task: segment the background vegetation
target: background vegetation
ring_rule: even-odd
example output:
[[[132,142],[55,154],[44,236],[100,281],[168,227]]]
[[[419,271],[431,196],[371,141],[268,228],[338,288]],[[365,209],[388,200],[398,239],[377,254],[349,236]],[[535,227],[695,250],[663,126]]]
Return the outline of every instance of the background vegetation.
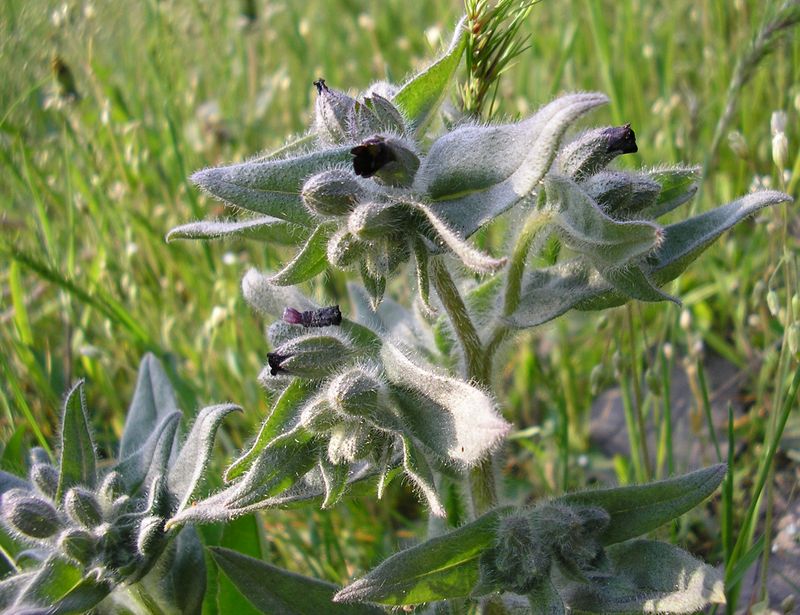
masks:
[[[269,404],[254,378],[267,357],[262,324],[248,309],[237,288],[246,266],[275,269],[288,254],[251,243],[164,243],[166,231],[215,207],[185,180],[195,169],[243,159],[280,145],[284,135],[305,128],[314,98],[313,80],[321,76],[334,88],[359,90],[379,79],[398,80],[434,55],[464,9],[458,0],[406,1],[307,0],[303,2],[143,1],[129,4],[8,0],[0,6],[0,232],[0,436],[3,468],[19,473],[26,448],[52,439],[63,394],[71,381],[84,376],[101,452],[113,458],[140,356],[149,349],[167,361],[187,415],[205,404],[234,400],[248,411],[226,424],[219,466],[251,435]],[[729,434],[721,421],[717,440],[732,438],[737,474],[725,497],[728,505],[691,518],[672,530],[674,538],[716,563],[728,555],[762,454],[770,440],[795,361],[788,350],[797,281],[797,221],[791,204],[736,228],[670,290],[684,299],[684,312],[672,305],[635,305],[599,315],[574,313],[524,339],[507,359],[505,413],[522,431],[512,439],[510,486],[534,483],[538,495],[554,494],[596,480],[625,482],[687,469],[717,459],[703,411],[716,392],[705,385],[707,360],[712,355],[735,367],[736,415]],[[797,197],[800,90],[800,39],[790,35],[765,58],[752,56],[752,43],[781,3],[750,0],[546,0],[536,5],[522,28],[530,44],[500,83],[494,116],[522,117],[560,92],[597,89],[610,95],[611,105],[592,117],[592,124],[633,124],[640,152],[622,163],[632,167],[681,162],[704,164],[707,177],[695,210],[728,201],[758,185],[780,188]],[[395,483],[385,502],[366,499],[325,514],[302,511],[271,513],[244,529],[257,541],[252,551],[286,567],[339,582],[371,566],[418,533],[418,504]],[[598,392],[618,385],[625,407],[655,429],[653,464],[643,462],[642,439],[632,434],[633,453],[608,456],[590,442],[590,408]],[[664,419],[672,380],[688,375],[690,437],[706,444],[703,457],[691,459],[672,440]],[[772,159],[770,117],[774,110],[787,111],[788,172],[780,173]],[[798,456],[797,419],[793,418],[775,467],[783,473]],[[331,275],[314,288],[319,295],[344,302],[343,280]],[[750,79],[738,89],[728,86],[745,68]],[[491,230],[477,239],[498,255]],[[210,542],[222,539],[213,527],[205,532]],[[717,125],[733,103],[729,125]],[[770,488],[762,504],[779,501]]]

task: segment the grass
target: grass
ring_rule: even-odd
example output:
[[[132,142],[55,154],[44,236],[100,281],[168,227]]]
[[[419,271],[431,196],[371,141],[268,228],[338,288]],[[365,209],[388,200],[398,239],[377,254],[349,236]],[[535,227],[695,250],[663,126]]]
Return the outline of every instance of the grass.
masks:
[[[7,1],[0,8],[0,195],[0,383],[0,435],[3,467],[19,470],[21,449],[52,441],[61,398],[69,383],[85,376],[100,449],[109,456],[122,428],[139,358],[148,349],[166,360],[186,411],[230,399],[245,406],[247,413],[229,424],[219,462],[242,446],[269,406],[255,379],[268,351],[261,323],[242,302],[237,285],[246,266],[275,269],[286,255],[254,243],[201,244],[162,241],[170,227],[220,209],[186,183],[191,170],[247,157],[281,145],[286,135],[304,130],[313,100],[312,80],[322,76],[334,87],[357,90],[378,79],[400,80],[431,57],[463,9],[457,0],[362,2],[350,0],[260,3],[256,20],[246,24],[238,3],[139,2],[120,10],[114,3]],[[733,442],[737,454],[721,506],[712,516],[694,515],[673,533],[677,541],[716,536],[706,556],[726,563],[730,581],[740,573],[741,562],[769,555],[769,526],[759,525],[755,496],[767,508],[774,463],[787,459],[777,445],[783,422],[797,429],[796,405],[788,392],[797,364],[784,338],[796,315],[791,299],[798,288],[794,204],[736,228],[672,288],[692,318],[688,325],[674,306],[636,304],[600,315],[575,313],[522,339],[502,371],[505,413],[521,428],[539,426],[537,434],[512,440],[510,487],[543,495],[573,488],[613,468],[622,483],[684,470],[688,460],[674,457],[668,418],[671,377],[687,357],[699,421],[695,434],[713,451],[714,442]],[[751,67],[747,83],[729,93],[738,62],[781,4],[773,1],[685,0],[659,4],[642,0],[546,0],[536,4],[520,30],[529,47],[502,78],[495,102],[498,117],[522,117],[561,91],[603,90],[612,103],[592,118],[593,123],[632,123],[641,153],[625,163],[631,166],[686,162],[706,165],[707,178],[696,211],[727,201],[761,183],[797,192],[800,97],[800,38],[789,36]],[[306,510],[264,515],[269,558],[288,567],[338,581],[371,565],[419,532],[419,508],[396,486],[386,506],[368,500],[340,509],[331,517]],[[599,364],[602,385],[621,384],[630,418],[632,458],[603,459],[589,447],[589,409],[595,395],[589,375]],[[728,431],[711,435],[703,414],[709,394],[698,343],[737,366],[746,404]],[[781,177],[771,159],[770,114],[777,109],[787,110],[791,177]],[[655,425],[658,435],[652,468],[641,454],[643,424]],[[312,291],[343,301],[343,280],[330,275]],[[733,152],[719,132],[739,131],[747,144],[745,158]],[[775,290],[783,316],[771,314],[763,289]],[[646,373],[653,373],[663,389],[639,385]],[[478,239],[490,244],[495,235],[489,231]]]

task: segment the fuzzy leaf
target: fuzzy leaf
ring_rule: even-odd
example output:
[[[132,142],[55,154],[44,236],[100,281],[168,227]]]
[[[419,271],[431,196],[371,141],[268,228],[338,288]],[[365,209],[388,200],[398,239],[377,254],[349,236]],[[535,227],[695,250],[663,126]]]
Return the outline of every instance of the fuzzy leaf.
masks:
[[[595,506],[607,511],[611,518],[609,524],[599,537],[603,545],[609,545],[640,536],[678,517],[696,506],[714,492],[724,477],[726,470],[724,463],[676,477],[643,485],[585,491],[569,494],[558,498],[556,502],[572,505]]]
[[[167,477],[167,486],[172,496],[179,501],[178,510],[184,508],[196,496],[211,458],[212,450],[217,430],[223,419],[232,412],[243,410],[239,406],[232,404],[223,404],[204,408],[197,416],[190,432],[183,444],[175,461],[169,469]]]
[[[547,196],[547,207],[554,209],[558,212],[553,222],[561,229],[562,240],[567,246],[583,255],[596,268],[600,271],[622,267],[643,257],[649,253],[657,246],[661,236],[661,227],[646,221],[622,221],[616,220],[605,214],[583,190],[573,181],[563,176],[549,175],[545,180],[545,189]]]
[[[326,509],[331,508],[340,501],[346,489],[349,472],[349,463],[332,464],[325,455],[320,455],[319,467],[323,480],[325,491],[325,496],[320,508]]]
[[[47,613],[59,614],[82,613],[91,609],[110,593],[111,589],[109,583],[99,581],[93,575],[83,576],[82,567],[56,556],[51,556],[42,565],[17,597],[11,612],[20,612],[27,607],[48,607]]]
[[[86,407],[82,379],[71,389],[67,395],[62,416],[59,471],[56,501],[60,502],[68,489],[75,485],[83,485],[87,487],[94,487],[96,480],[96,459]]]
[[[287,615],[317,615],[328,612],[332,615],[381,615],[385,612],[377,607],[366,605],[346,605],[336,604],[331,601],[337,587],[329,583],[287,571],[229,549],[218,547],[209,547],[214,560],[243,595],[257,608],[264,613],[279,613]]]
[[[668,213],[691,199],[697,191],[698,187],[697,183],[700,172],[700,167],[690,167],[679,166],[666,168],[656,169],[647,173],[648,177],[662,186],[658,198],[652,206],[641,211],[639,216],[648,219],[656,219]]]
[[[249,449],[229,466],[225,474],[225,481],[229,482],[244,474],[251,466],[256,457],[274,440],[283,434],[290,432],[297,425],[300,411],[305,402],[316,392],[316,385],[311,381],[303,379],[295,378],[281,394],[275,402],[268,416],[263,422],[259,432]]]
[[[160,558],[151,572],[142,581],[150,594],[156,596],[162,608],[169,607],[169,612],[184,615],[192,615],[200,613],[206,588],[206,570],[203,545],[194,527],[184,527]]]
[[[281,286],[272,283],[269,278],[252,268],[244,276],[242,282],[242,293],[247,302],[262,315],[280,318],[287,306],[303,311],[317,308],[318,306],[309,300],[295,287]]]
[[[613,613],[669,613],[678,615],[696,613],[712,603],[725,604],[724,585],[721,573],[693,557],[688,553],[670,544],[648,540],[633,540],[609,547],[606,552],[613,572],[611,576],[596,576],[590,583],[570,584],[562,593],[570,607],[579,612],[608,614]]]
[[[32,486],[29,482],[10,473],[0,470],[0,496],[11,489],[31,490]]]
[[[449,227],[465,238],[531,194],[552,163],[561,139],[567,128],[586,112],[608,101],[604,95],[591,93],[570,95],[558,99],[547,105],[530,118],[515,124],[487,127],[470,126],[457,129],[443,136],[433,144],[417,174],[414,187],[417,192],[428,195],[433,201],[431,209]]]
[[[282,270],[269,278],[269,283],[281,286],[292,286],[307,280],[322,272],[327,265],[327,242],[335,229],[334,225],[329,223],[323,223],[316,228],[301,249],[290,262],[286,264]]]
[[[154,429],[147,440],[140,449],[120,461],[114,469],[120,474],[129,495],[136,494],[143,485],[150,485],[154,478],[165,474],[177,435],[177,431],[181,418],[181,412],[175,412],[163,417],[160,422]]]
[[[468,596],[479,579],[479,562],[481,554],[494,543],[496,530],[500,519],[509,512],[510,508],[498,508],[480,517],[476,520],[449,533],[429,540],[421,544],[394,554],[364,576],[337,593],[334,600],[338,602],[367,601],[390,605],[409,605],[451,598]]]
[[[424,457],[415,447],[408,436],[401,436],[403,447],[403,467],[405,475],[412,483],[414,488],[420,492],[430,508],[432,516],[442,518],[446,516],[446,511],[437,494],[432,471]]]
[[[0,608],[5,613],[7,608],[12,605],[20,593],[31,581],[36,575],[38,571],[34,570],[35,571],[18,572],[12,576],[8,576],[0,580]]]
[[[465,382],[443,375],[412,361],[392,343],[385,342],[381,351],[385,374],[401,405],[401,413],[404,421],[416,438],[437,453],[469,466],[478,462],[500,443],[511,427],[497,412],[494,401],[481,390]]]
[[[657,288],[650,278],[638,264],[632,264],[621,268],[604,271],[601,276],[618,291],[631,298],[647,302],[657,302],[667,300],[671,301],[680,306],[681,301]]]
[[[413,130],[417,137],[423,136],[427,128],[434,118],[437,110],[446,97],[462,56],[466,40],[465,21],[463,18],[456,26],[452,40],[444,55],[423,71],[407,81],[393,97],[393,101],[410,122]]]
[[[143,357],[139,367],[136,386],[133,399],[128,411],[119,450],[119,459],[124,459],[132,455],[141,448],[164,417],[176,412],[180,412],[172,385],[160,361],[153,355],[149,353]]]
[[[167,242],[179,239],[218,239],[237,238],[250,239],[282,245],[297,245],[305,241],[309,235],[309,228],[304,226],[269,216],[239,220],[205,220],[182,225],[170,230],[166,237]]]
[[[259,162],[251,161],[224,167],[215,167],[196,172],[190,180],[213,196],[231,205],[309,227],[314,226],[311,215],[302,203],[300,194],[303,182],[310,176],[326,168],[342,163],[350,163],[349,147],[338,147],[291,158],[272,159]]]

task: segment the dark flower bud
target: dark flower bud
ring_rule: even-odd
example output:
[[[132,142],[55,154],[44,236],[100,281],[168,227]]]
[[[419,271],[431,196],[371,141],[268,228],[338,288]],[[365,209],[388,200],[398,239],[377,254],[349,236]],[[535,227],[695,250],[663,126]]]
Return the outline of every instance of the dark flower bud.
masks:
[[[337,326],[341,324],[342,320],[341,312],[338,305],[335,305],[314,310],[302,311],[302,312],[290,307],[285,308],[282,318],[284,322],[291,324],[298,324],[308,328],[313,327]]]
[[[586,132],[564,147],[559,157],[559,162],[562,173],[574,179],[579,180],[593,174],[607,166],[613,159],[622,154],[633,153],[638,151],[635,139],[635,133],[627,123],[623,126],[596,129]]]
[[[350,150],[353,157],[353,168],[356,175],[367,178],[372,177],[379,182],[393,186],[410,186],[419,167],[420,163],[418,156],[410,144],[398,138],[377,135],[368,139]]]
[[[315,108],[315,127],[317,135],[323,142],[336,144],[352,141],[351,129],[356,100],[346,94],[332,89],[327,86],[324,79],[319,79],[313,83],[317,89],[318,95]]]
[[[62,525],[57,510],[49,501],[37,495],[33,495],[21,490],[11,490],[4,495],[2,501],[2,513],[9,526],[23,534],[35,538],[48,538],[61,529]]]

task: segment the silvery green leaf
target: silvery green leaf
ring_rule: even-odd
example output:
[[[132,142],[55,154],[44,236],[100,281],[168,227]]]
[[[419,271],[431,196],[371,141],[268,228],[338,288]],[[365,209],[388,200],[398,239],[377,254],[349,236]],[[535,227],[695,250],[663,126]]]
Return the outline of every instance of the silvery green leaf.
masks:
[[[656,284],[662,285],[672,280],[683,272],[690,263],[694,260],[724,232],[736,224],[764,207],[791,201],[791,197],[783,193],[775,191],[763,191],[747,195],[730,203],[669,226],[665,227],[665,238],[649,265],[652,272],[652,277]]]
[[[360,272],[363,285],[369,295],[371,308],[375,311],[382,301],[386,286],[386,280],[384,276],[375,274],[371,272],[364,261],[361,261]]]
[[[181,412],[174,412],[163,417],[160,422],[156,425],[147,439],[139,449],[121,460],[114,469],[120,474],[125,484],[127,493],[132,495],[138,492],[143,484],[149,485],[155,477],[160,476],[166,473],[169,462],[177,436],[177,431],[181,418]]]
[[[291,261],[285,265],[283,269],[269,278],[270,283],[282,286],[290,286],[298,284],[311,278],[324,271],[327,265],[327,243],[336,228],[332,223],[321,223],[313,232],[304,245]]]
[[[381,615],[385,612],[378,607],[367,605],[345,605],[332,603],[332,598],[338,588],[332,584],[287,571],[229,549],[218,547],[209,547],[214,560],[247,599],[263,613],[279,613],[287,615],[319,615],[323,613],[334,615]]]
[[[463,18],[456,26],[450,45],[443,56],[423,71],[406,82],[394,96],[392,100],[409,121],[412,129],[417,137],[421,137],[434,118],[437,110],[445,99],[462,57],[466,40],[465,22]]]
[[[681,306],[680,300],[666,293],[658,288],[651,279],[638,264],[631,264],[622,268],[612,269],[602,272],[602,277],[618,291],[628,297],[647,302],[657,302],[667,300],[671,301]]]
[[[292,381],[275,402],[269,414],[262,424],[259,432],[249,449],[229,466],[225,474],[225,481],[229,482],[244,474],[250,467],[257,456],[274,440],[283,434],[291,432],[298,424],[300,412],[303,406],[316,392],[316,382],[297,378]]]
[[[280,286],[271,282],[270,278],[260,273],[254,268],[247,271],[242,280],[242,292],[245,299],[250,305],[262,315],[280,318],[287,306],[303,311],[317,308],[318,306],[305,297],[299,290],[290,286]]]
[[[207,523],[231,520],[257,510],[273,505],[277,496],[293,486],[302,476],[316,465],[318,457],[318,445],[309,433],[300,427],[282,437],[276,439],[256,457],[252,465],[242,477],[223,490],[184,509],[167,522],[166,529],[189,523]]]
[[[641,217],[649,219],[657,219],[688,201],[695,195],[698,187],[697,183],[700,172],[700,167],[674,166],[676,167],[658,168],[648,172],[649,177],[661,185],[661,190],[658,198],[654,204],[640,213]]]
[[[180,412],[172,385],[161,363],[154,355],[147,353],[140,362],[134,396],[128,411],[120,445],[119,459],[124,459],[130,456],[141,448],[164,417],[176,412]]]
[[[10,473],[0,470],[0,496],[12,489],[31,490],[32,486],[29,482]],[[53,466],[47,466],[51,468]]]
[[[325,491],[325,496],[320,508],[324,509],[331,508],[340,501],[346,489],[349,472],[349,463],[331,464],[326,455],[320,455],[319,467],[323,480]]]
[[[721,573],[693,557],[688,553],[670,544],[647,540],[634,540],[614,545],[605,551],[613,571],[611,576],[599,574],[588,583],[572,583],[561,591],[570,607],[580,612],[609,614],[614,613],[691,614],[702,610],[710,604],[725,604],[724,583]]]
[[[213,196],[231,205],[306,226],[314,226],[311,215],[301,201],[300,194],[303,182],[311,175],[340,163],[350,163],[349,147],[338,147],[291,158],[271,159],[259,162],[251,161],[229,166],[209,168],[192,174],[191,181]]]
[[[385,342],[380,353],[390,387],[396,391],[396,400],[401,402],[401,418],[413,435],[431,449],[446,458],[471,466],[482,459],[503,440],[511,426],[498,414],[494,401],[480,389],[460,380],[441,374],[429,366],[424,367],[413,361],[393,343]]]
[[[170,230],[166,237],[167,242],[179,239],[213,239],[236,238],[250,239],[282,245],[297,245],[303,242],[308,238],[310,231],[308,227],[269,216],[262,216],[240,220],[205,220],[181,225]]]
[[[101,581],[91,573],[84,577],[83,567],[53,554],[44,562],[17,596],[10,612],[21,612],[24,608],[39,607],[48,607],[47,612],[57,614],[82,613],[89,610],[110,593],[111,587],[107,582]]]
[[[428,505],[431,515],[442,518],[446,516],[446,511],[437,493],[432,470],[424,456],[414,445],[410,438],[405,435],[401,435],[403,450],[403,468],[404,474],[410,481],[414,489],[420,493],[422,498]]]
[[[477,273],[492,273],[504,266],[508,262],[506,258],[496,259],[479,251],[471,246],[457,231],[450,228],[444,220],[440,219],[432,208],[420,203],[415,205],[416,209],[422,213],[433,232],[431,233],[437,248],[446,246],[461,262],[464,266]]]
[[[496,509],[451,532],[394,554],[364,576],[339,591],[333,599],[337,602],[367,601],[390,605],[411,605],[451,598],[469,596],[479,579],[479,560],[484,551],[493,545],[499,520],[510,512],[510,507]]]
[[[555,502],[565,504],[597,507],[606,511],[611,517],[608,525],[599,537],[603,545],[609,545],[640,536],[660,526],[692,509],[714,492],[724,477],[726,470],[725,464],[719,464],[677,477],[641,485],[583,491],[570,494],[558,498]]]
[[[153,568],[141,581],[150,595],[156,597],[161,608],[169,608],[169,612],[184,615],[193,615],[200,613],[206,588],[206,570],[203,545],[194,527],[184,527],[161,555]]]
[[[80,484],[90,487],[94,486],[96,479],[96,456],[86,409],[82,379],[67,394],[62,415],[61,426],[59,472],[56,501],[60,502],[67,490],[73,486]]]
[[[0,581],[0,607],[3,611],[12,605],[23,588],[28,585],[37,573],[37,571],[18,572],[1,580]]]
[[[429,257],[428,250],[421,238],[415,236],[412,240],[412,245],[415,261],[416,282],[423,313],[429,318],[433,318],[437,312],[436,308],[431,304],[430,297],[430,282],[428,264]]]
[[[167,487],[173,497],[179,501],[178,510],[188,505],[197,495],[203,477],[210,461],[214,442],[217,430],[223,419],[232,412],[243,410],[239,406],[232,404],[222,404],[205,408],[198,414],[190,431],[182,445],[179,454],[169,469],[167,477]]]
[[[662,236],[662,229],[657,224],[641,220],[616,220],[605,214],[575,182],[566,177],[550,174],[545,180],[545,189],[547,197],[547,207],[557,211],[553,223],[559,227],[563,243],[583,256],[599,271],[623,267],[630,263],[634,263],[651,252],[658,246]]]
[[[443,136],[432,145],[416,176],[414,187],[418,193],[425,194],[432,200],[431,209],[449,227],[465,238],[531,194],[551,165],[562,137],[569,126],[585,113],[608,101],[604,95],[587,93],[570,95],[557,99],[540,110],[531,118],[515,124],[485,127],[471,126],[459,128]]]

